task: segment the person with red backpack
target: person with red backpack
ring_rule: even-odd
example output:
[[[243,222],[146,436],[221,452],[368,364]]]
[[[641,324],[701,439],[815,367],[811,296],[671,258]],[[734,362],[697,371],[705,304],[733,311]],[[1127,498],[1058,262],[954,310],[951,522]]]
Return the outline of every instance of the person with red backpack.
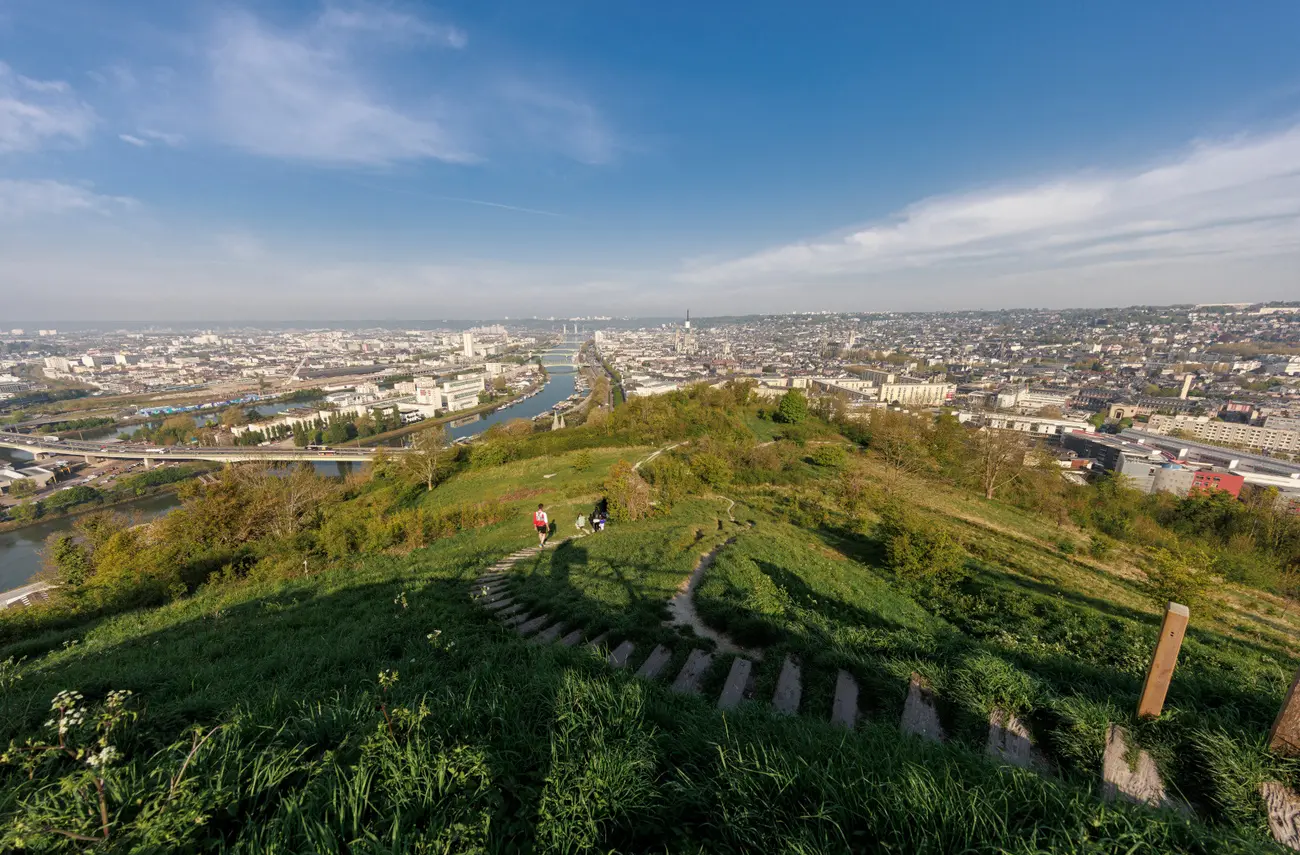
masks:
[[[543,504],[539,503],[538,507],[533,516],[533,523],[539,537],[539,546],[544,546],[549,530],[549,520],[547,515],[543,508]]]

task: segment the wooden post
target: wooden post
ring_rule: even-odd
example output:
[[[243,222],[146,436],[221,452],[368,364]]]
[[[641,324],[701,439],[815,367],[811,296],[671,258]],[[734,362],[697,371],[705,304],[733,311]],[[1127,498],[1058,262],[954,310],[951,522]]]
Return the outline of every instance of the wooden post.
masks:
[[[1139,717],[1155,718],[1160,716],[1189,618],[1189,611],[1186,606],[1173,602],[1168,602],[1160,633],[1143,688],[1137,711]]]
[[[1270,732],[1268,745],[1273,752],[1286,755],[1300,755],[1300,671],[1295,677],[1284,699],[1282,706]]]

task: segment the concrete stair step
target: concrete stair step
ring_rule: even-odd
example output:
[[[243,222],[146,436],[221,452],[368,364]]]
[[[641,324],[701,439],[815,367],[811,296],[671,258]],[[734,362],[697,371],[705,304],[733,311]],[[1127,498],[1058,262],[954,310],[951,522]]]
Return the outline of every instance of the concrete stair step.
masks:
[[[802,693],[800,666],[796,658],[788,654],[783,663],[772,702],[776,712],[786,715],[795,715],[798,711]]]
[[[1129,752],[1126,731],[1121,727],[1111,724],[1109,728],[1103,758],[1103,800],[1110,801],[1120,798],[1132,802],[1158,808],[1170,807],[1190,814],[1190,806],[1168,795],[1154,760],[1147,751],[1139,749],[1136,768],[1130,767],[1127,757]]]
[[[586,643],[586,648],[592,651],[599,650],[605,643],[608,636],[607,632],[601,633],[595,638]]]
[[[557,622],[547,628],[531,639],[532,642],[539,644],[546,644],[554,642],[559,636],[565,625],[563,622]]]
[[[635,648],[631,641],[624,641],[613,650],[608,656],[608,663],[615,668],[623,668],[627,663],[629,657]]]
[[[1296,850],[1300,850],[1300,798],[1283,784],[1277,781],[1269,781],[1260,784],[1259,791],[1265,806],[1270,830],[1275,840],[1284,846]]]
[[[525,609],[503,620],[503,624],[508,627],[513,627],[523,623],[531,618],[530,613]]]
[[[933,693],[923,683],[919,675],[914,673],[910,681],[900,726],[903,731],[933,741],[944,741],[945,735],[935,707]]]
[[[744,698],[744,694],[750,679],[753,664],[751,660],[740,657],[736,657],[733,661],[717,705],[719,709],[726,710],[734,709]]]
[[[560,644],[566,647],[574,647],[582,638],[584,632],[580,629],[575,629],[560,639]]]
[[[513,616],[526,607],[521,603],[515,603],[498,612],[496,616],[504,621],[505,619]]]
[[[508,598],[508,594],[504,594],[493,601],[488,601],[484,607],[490,611],[498,611],[508,607],[515,602]]]
[[[831,722],[851,730],[855,727],[858,713],[858,687],[854,678],[847,671],[838,670],[836,685],[831,715]]]
[[[1016,716],[1000,709],[995,709],[990,715],[988,735],[986,745],[986,754],[993,759],[1023,768],[1045,772],[1049,768],[1046,760],[1036,748],[1026,725]]]
[[[663,645],[657,645],[637,672],[637,676],[647,679],[655,679],[671,658],[671,651]]]
[[[672,691],[688,694],[694,694],[698,692],[699,682],[709,667],[712,661],[712,654],[702,649],[697,648],[691,651],[686,662],[672,684]]]
[[[516,628],[520,635],[529,635],[535,632],[547,623],[551,619],[549,615],[543,614],[519,624]]]

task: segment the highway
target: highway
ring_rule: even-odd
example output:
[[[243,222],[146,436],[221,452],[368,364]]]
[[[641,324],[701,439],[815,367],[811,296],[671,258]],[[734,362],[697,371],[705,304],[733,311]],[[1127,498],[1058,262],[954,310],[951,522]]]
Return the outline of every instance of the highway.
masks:
[[[148,463],[168,461],[253,462],[288,462],[305,461],[367,462],[377,451],[373,448],[292,448],[249,446],[156,446],[134,443],[83,441],[31,436],[0,431],[0,446],[30,453],[37,459],[59,456],[77,456],[88,460],[104,458],[142,460]],[[404,449],[384,449],[388,454],[402,454]]]

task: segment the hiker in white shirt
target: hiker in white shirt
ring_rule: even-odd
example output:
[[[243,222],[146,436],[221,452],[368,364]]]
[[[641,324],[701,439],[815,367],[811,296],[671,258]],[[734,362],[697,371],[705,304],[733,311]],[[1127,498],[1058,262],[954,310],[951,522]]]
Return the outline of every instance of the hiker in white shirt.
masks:
[[[549,530],[549,519],[543,508],[543,504],[539,503],[538,507],[533,516],[533,523],[539,537],[539,546],[544,546]]]

